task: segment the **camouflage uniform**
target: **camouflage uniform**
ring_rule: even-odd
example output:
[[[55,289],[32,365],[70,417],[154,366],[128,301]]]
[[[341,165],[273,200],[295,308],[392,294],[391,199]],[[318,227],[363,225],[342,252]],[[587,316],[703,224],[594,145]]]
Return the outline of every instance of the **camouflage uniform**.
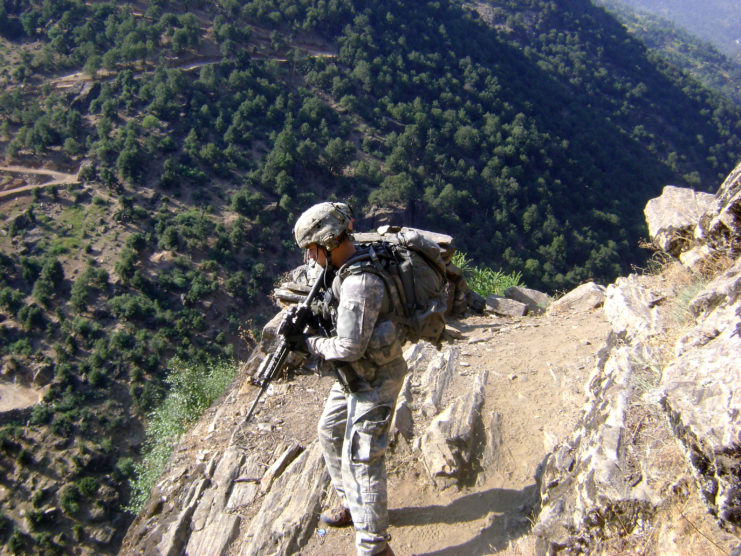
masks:
[[[386,548],[388,520],[385,456],[391,419],[407,367],[401,349],[402,332],[392,318],[391,300],[381,278],[366,272],[335,278],[332,287],[336,301],[336,335],[330,338],[310,337],[307,342],[310,351],[328,361],[347,362],[362,380],[357,392],[346,392],[338,381],[331,390],[318,426],[319,438],[334,488],[350,510],[356,532],[356,545],[359,556],[371,556]]]

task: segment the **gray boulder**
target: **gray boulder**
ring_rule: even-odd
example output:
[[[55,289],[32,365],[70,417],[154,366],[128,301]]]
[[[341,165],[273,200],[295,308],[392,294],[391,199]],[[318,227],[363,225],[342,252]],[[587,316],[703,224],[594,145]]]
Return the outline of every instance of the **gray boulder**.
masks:
[[[554,302],[548,308],[548,314],[555,314],[569,312],[584,312],[594,309],[603,305],[606,297],[606,288],[593,282],[589,282],[579,286]]]
[[[486,299],[485,313],[492,313],[496,315],[510,317],[518,317],[526,315],[528,311],[528,307],[525,303],[504,297],[491,294]]]
[[[41,362],[33,371],[33,385],[35,386],[42,387],[47,385],[54,379],[54,364],[47,362]]]
[[[535,314],[542,314],[552,301],[551,297],[544,293],[537,290],[519,286],[516,286],[505,289],[504,294],[506,298],[515,300],[525,304],[528,308],[528,313]]]
[[[649,230],[649,235],[655,244],[664,251],[676,256],[690,246],[694,228],[701,217],[714,206],[715,196],[707,193],[699,193],[689,189],[666,185],[660,197],[649,200],[645,207],[644,212]]]

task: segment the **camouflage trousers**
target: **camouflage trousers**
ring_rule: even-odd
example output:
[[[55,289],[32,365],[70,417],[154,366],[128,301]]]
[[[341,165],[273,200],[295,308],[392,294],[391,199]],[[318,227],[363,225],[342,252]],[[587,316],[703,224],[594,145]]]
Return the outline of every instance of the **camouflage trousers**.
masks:
[[[385,458],[390,426],[398,394],[402,385],[407,368],[404,358],[398,358],[380,368],[374,386],[356,393],[346,393],[338,382],[331,389],[318,425],[318,434],[326,465],[336,492],[350,510],[355,528],[357,552],[358,556],[370,556],[384,550],[387,543],[388,514]]]

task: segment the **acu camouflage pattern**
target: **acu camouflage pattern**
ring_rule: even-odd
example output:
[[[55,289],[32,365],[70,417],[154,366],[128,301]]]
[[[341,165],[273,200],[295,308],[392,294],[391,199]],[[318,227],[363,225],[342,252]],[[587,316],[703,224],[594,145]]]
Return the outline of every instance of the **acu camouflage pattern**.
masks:
[[[403,331],[393,318],[394,313],[388,293],[382,279],[373,274],[365,272],[348,276],[342,281],[339,276],[334,279],[332,286],[335,307],[330,307],[328,312],[332,315],[336,332],[333,337],[327,338],[317,336],[308,338],[307,343],[310,352],[328,361],[348,362],[359,377],[370,384],[378,378],[378,369],[394,360],[402,357],[402,345]]]
[[[383,367],[383,379],[377,379],[375,387],[359,392],[347,393],[338,382],[332,387],[318,425],[318,437],[321,444],[326,465],[336,492],[350,510],[356,534],[357,553],[361,556],[370,556],[382,551],[387,543],[388,514],[385,454],[388,443],[390,425],[397,398],[407,371],[405,360],[401,357]]]
[[[348,204],[337,202],[324,202],[315,205],[306,210],[299,218],[294,227],[294,234],[297,244],[302,248],[307,248],[310,244],[315,243],[327,249],[332,250],[338,246],[344,233],[348,231],[352,220],[352,211]]]
[[[350,509],[356,534],[357,553],[361,556],[369,556],[381,552],[387,544],[388,517],[385,460],[390,424],[398,395],[408,368],[402,354],[402,332],[391,318],[393,312],[389,295],[382,279],[371,273],[352,274],[341,281],[337,276],[332,285],[335,300],[334,323],[337,334],[331,338],[311,337],[306,341],[310,351],[328,361],[347,362],[363,380],[358,391],[348,392],[337,382],[331,390],[318,425],[318,434],[328,471],[337,494]]]

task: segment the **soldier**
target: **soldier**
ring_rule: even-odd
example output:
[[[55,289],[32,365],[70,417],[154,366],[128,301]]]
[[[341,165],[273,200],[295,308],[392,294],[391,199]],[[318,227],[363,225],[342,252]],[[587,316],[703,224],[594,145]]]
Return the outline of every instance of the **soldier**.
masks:
[[[394,310],[391,295],[378,275],[363,271],[362,266],[351,261],[356,249],[352,239],[352,212],[347,204],[324,202],[311,207],[299,217],[293,230],[299,246],[307,251],[307,256],[321,266],[338,269],[327,296],[334,331],[331,337],[311,336],[292,339],[293,347],[307,351],[334,365],[341,379],[331,389],[318,425],[318,435],[332,483],[342,503],[341,507],[322,513],[322,521],[331,526],[355,525],[357,555],[394,555],[388,544],[388,520],[385,457],[390,425],[397,397],[408,369],[402,355],[403,329],[393,320]]]

